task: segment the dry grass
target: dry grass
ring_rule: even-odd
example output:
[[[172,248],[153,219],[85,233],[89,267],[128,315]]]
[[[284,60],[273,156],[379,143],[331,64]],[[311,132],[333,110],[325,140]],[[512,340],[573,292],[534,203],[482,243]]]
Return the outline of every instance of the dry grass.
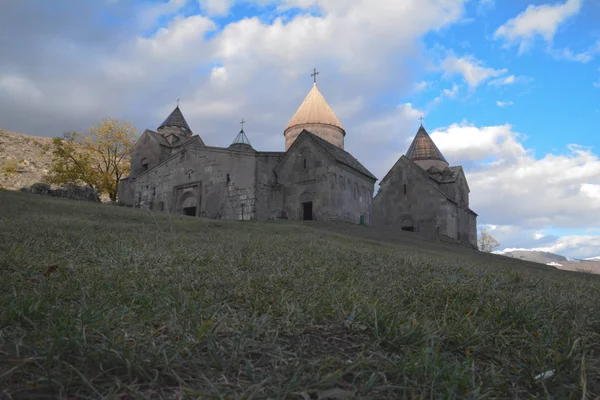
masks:
[[[0,397],[13,398],[267,398],[280,399],[357,398],[593,398],[600,395],[600,278],[593,275],[530,267],[535,264],[495,257],[444,245],[433,245],[414,239],[394,244],[377,241],[377,231],[363,230],[371,240],[339,234],[340,230],[360,237],[361,227],[283,222],[231,222],[172,217],[172,233],[166,215],[1,191],[0,205]],[[534,376],[553,369],[554,376],[538,381]]]

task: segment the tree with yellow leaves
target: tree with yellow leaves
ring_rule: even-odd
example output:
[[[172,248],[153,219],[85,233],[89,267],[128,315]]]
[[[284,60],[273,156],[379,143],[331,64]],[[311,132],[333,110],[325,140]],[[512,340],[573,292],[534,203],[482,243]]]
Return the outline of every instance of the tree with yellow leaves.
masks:
[[[501,244],[485,229],[482,229],[479,236],[478,241],[478,246],[480,251],[485,252],[491,252]]]
[[[95,190],[100,194],[104,193],[108,195],[113,202],[117,200],[119,180],[129,172],[130,164],[129,159],[135,140],[136,130],[130,123],[111,118],[105,118],[102,122],[91,127],[87,136],[74,132],[65,133],[62,138],[54,138],[52,145],[52,151],[53,161],[47,181],[53,184],[84,184]]]

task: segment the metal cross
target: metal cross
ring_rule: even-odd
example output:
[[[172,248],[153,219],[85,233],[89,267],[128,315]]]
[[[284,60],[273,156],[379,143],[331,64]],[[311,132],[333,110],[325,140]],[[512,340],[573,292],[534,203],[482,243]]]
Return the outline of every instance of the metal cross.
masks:
[[[314,82],[316,85],[317,79],[316,81],[317,75],[320,73],[318,72],[317,71],[315,67],[313,74],[310,75],[314,78]]]
[[[178,97],[177,102],[177,107],[179,107],[179,104],[180,100]]]
[[[243,130],[243,126],[246,121],[242,118],[241,123],[240,121],[241,127],[242,132]]]
[[[421,117],[419,119],[421,122],[421,126],[423,122],[423,119],[425,118]]]

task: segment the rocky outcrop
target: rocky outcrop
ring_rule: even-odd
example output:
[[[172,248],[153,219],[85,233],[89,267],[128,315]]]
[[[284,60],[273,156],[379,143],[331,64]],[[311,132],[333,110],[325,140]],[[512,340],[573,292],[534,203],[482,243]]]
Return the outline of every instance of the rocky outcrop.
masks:
[[[38,137],[8,132],[0,129],[0,187],[10,190],[18,190],[24,187],[29,187],[34,183],[43,181],[44,176],[48,174],[52,163],[52,156],[50,150],[52,142],[52,138],[46,137]]]
[[[21,191],[42,195],[48,195],[53,197],[57,197],[83,201],[100,202],[100,198],[95,190],[87,186],[79,186],[68,184],[61,187],[54,188],[46,183],[39,182],[32,185],[28,188],[22,188]]]

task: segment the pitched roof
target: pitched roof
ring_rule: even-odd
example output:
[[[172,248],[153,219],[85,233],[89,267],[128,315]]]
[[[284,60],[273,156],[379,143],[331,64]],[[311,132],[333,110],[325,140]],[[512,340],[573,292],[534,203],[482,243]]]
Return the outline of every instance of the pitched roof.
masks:
[[[178,105],[167,118],[163,122],[158,128],[158,129],[169,126],[173,126],[183,128],[191,133],[192,132],[183,115]]]
[[[152,131],[152,130],[147,129],[143,132],[146,133],[147,133],[154,138],[161,144],[168,147],[171,147],[167,140],[161,135],[156,132]]]
[[[377,181],[377,178],[368,170],[355,158],[351,154],[340,148],[334,145],[314,134],[304,129],[301,135],[305,133],[335,159],[339,162]]]
[[[323,96],[315,83],[313,87],[287,125],[286,130],[291,127],[302,124],[306,124],[310,123],[331,125],[344,130],[344,128]]]
[[[448,163],[444,157],[424,128],[423,125],[421,125],[406,154],[406,155],[411,161],[422,160],[439,160]]]

